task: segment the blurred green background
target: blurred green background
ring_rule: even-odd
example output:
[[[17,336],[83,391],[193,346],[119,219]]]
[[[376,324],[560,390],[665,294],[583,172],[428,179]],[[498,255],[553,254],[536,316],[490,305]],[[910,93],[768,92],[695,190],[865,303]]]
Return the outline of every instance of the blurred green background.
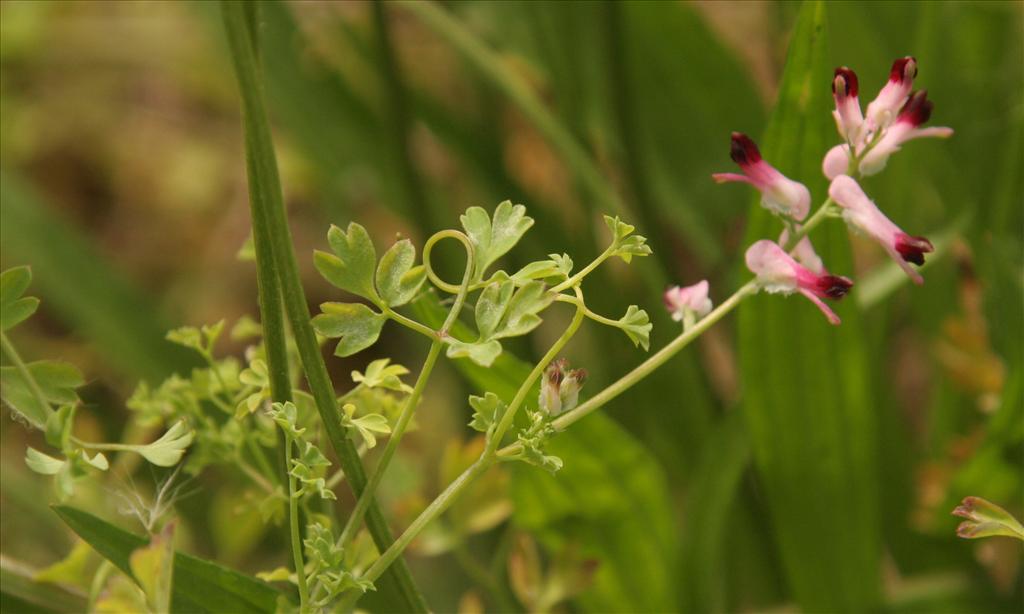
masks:
[[[663,286],[708,278],[717,303],[743,281],[742,252],[754,237],[776,238],[746,189],[714,185],[710,173],[730,170],[729,133],[739,129],[763,143],[781,170],[825,197],[819,159],[838,139],[831,124],[830,70],[844,63],[858,72],[864,105],[884,82],[893,58],[914,54],[935,109],[931,123],[955,128],[952,140],[909,143],[865,189],[897,224],[940,245],[920,288],[892,281],[881,249],[836,227],[815,240],[829,267],[860,283],[838,310],[844,326],[832,330],[805,301],[761,296],[643,383],[554,442],[567,467],[553,478],[528,467],[492,477],[473,500],[493,513],[483,532],[450,517],[409,558],[414,572],[436,611],[498,609],[475,584],[471,563],[512,552],[511,590],[523,608],[532,608],[516,568],[539,546],[545,577],[565,584],[570,611],[1012,611],[1024,596],[1020,545],[1005,539],[958,541],[950,511],[964,495],[983,496],[1020,516],[1024,509],[1024,356],[1024,11],[1020,2],[733,3],[729,2],[449,2],[424,12],[393,4],[268,2],[261,31],[269,103],[295,242],[311,305],[338,298],[312,268],[311,249],[324,247],[327,225],[361,221],[382,245],[399,233],[417,241],[456,223],[463,208],[509,200],[525,204],[537,223],[511,257],[513,267],[558,251],[586,263],[604,247],[603,213],[620,213],[650,239],[656,256],[626,266],[609,266],[588,279],[588,301],[598,313],[618,314],[634,302],[653,314],[652,350],[663,346],[678,330],[660,307]],[[190,369],[190,358],[162,339],[170,326],[234,319],[257,311],[254,267],[235,258],[249,232],[239,101],[215,2],[0,2],[0,250],[4,268],[29,263],[43,308],[15,337],[26,356],[70,359],[88,374],[81,428],[116,439],[127,419],[122,402],[138,382]],[[467,377],[448,363],[433,383],[382,495],[398,528],[445,484],[456,442],[468,439],[466,394],[507,384],[517,365]],[[3,419],[3,557],[39,567],[66,555],[70,538],[46,505],[50,488],[23,468],[24,446],[38,435]],[[203,475],[186,507],[191,550],[252,572],[279,565],[279,541],[231,504],[216,475]],[[609,383],[645,358],[616,332],[587,325],[569,348],[570,359],[590,372],[584,396]],[[371,358],[391,356],[416,370],[427,348],[421,340],[391,328],[370,354],[328,361],[339,384]],[[522,359],[538,358],[569,317],[558,310],[531,340],[510,347]]]

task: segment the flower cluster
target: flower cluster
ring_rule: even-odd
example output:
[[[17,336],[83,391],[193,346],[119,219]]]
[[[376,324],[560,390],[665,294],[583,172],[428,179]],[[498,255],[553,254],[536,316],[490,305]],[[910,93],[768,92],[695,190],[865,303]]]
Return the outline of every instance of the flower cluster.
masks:
[[[922,276],[909,264],[924,265],[926,253],[933,252],[933,245],[924,237],[909,235],[887,217],[865,193],[853,176],[871,176],[884,169],[890,157],[907,141],[924,137],[950,137],[952,129],[944,127],[921,128],[930,117],[933,106],[925,90],[913,92],[913,81],[917,74],[917,61],[911,57],[903,57],[893,63],[888,81],[863,113],[859,101],[859,83],[854,71],[846,67],[836,67],[832,84],[835,107],[832,113],[839,133],[844,142],[830,149],[824,157],[822,170],[831,182],[825,204],[809,220],[811,193],[805,185],[787,177],[764,159],[754,141],[745,134],[734,132],[731,136],[730,156],[743,173],[716,173],[711,176],[718,183],[741,182],[750,184],[760,192],[762,206],[783,220],[785,227],[778,241],[760,240],[751,245],[745,255],[746,266],[756,275],[756,288],[770,293],[801,294],[811,300],[834,325],[841,321],[822,299],[837,300],[846,295],[854,284],[849,278],[829,273],[806,235],[820,215],[842,217],[852,229],[871,238],[882,247],[916,284],[923,283]],[[688,326],[711,310],[706,280],[686,288],[672,287],[665,292],[664,301],[673,318]]]

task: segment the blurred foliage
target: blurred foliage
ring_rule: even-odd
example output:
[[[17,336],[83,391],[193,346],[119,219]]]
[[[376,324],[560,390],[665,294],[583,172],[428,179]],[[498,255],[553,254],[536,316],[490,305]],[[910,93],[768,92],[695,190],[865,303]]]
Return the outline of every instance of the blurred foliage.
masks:
[[[446,524],[467,529],[438,553],[419,548],[409,562],[438,612],[473,603],[592,610],[741,610],[796,605],[804,610],[1009,611],[1022,599],[1019,546],[997,540],[958,541],[950,512],[965,495],[979,496],[1024,516],[1024,206],[1024,13],[1019,2],[669,3],[451,3],[439,4],[558,125],[607,183],[653,246],[655,258],[594,273],[609,290],[587,296],[595,311],[610,312],[634,301],[653,315],[652,349],[662,347],[675,330],[659,305],[658,274],[686,284],[707,277],[716,302],[731,293],[745,244],[771,231],[744,191],[713,186],[709,173],[729,168],[728,141],[732,129],[762,137],[766,155],[821,196],[820,155],[837,140],[829,125],[829,69],[846,64],[858,72],[865,101],[882,85],[893,58],[912,53],[935,106],[932,122],[957,130],[950,141],[911,143],[865,186],[889,217],[914,233],[950,238],[919,288],[900,287],[878,304],[842,303],[842,329],[830,331],[806,305],[763,296],[746,305],[736,331],[728,320],[641,385],[551,443],[567,465],[555,476],[523,467],[478,486],[501,502],[483,521],[456,507]],[[86,374],[79,430],[125,436],[123,403],[139,379],[155,380],[196,366],[162,335],[173,326],[218,321],[256,312],[255,268],[234,258],[249,234],[239,109],[215,3],[3,2],[0,6],[0,269],[31,264],[40,312],[12,334],[28,360],[59,356]],[[397,233],[417,241],[454,222],[467,206],[522,201],[538,223],[511,257],[513,267],[557,250],[585,263],[603,246],[605,205],[541,125],[446,38],[400,4],[279,2],[266,2],[261,32],[268,92],[294,237],[311,305],[333,296],[311,262],[328,225],[359,220],[382,245]],[[466,394],[488,390],[505,397],[525,363],[504,355],[492,367],[438,372],[381,494],[386,508],[398,519],[439,490],[437,465],[469,434]],[[38,602],[30,570],[64,558],[72,542],[46,504],[50,486],[27,475],[22,456],[42,436],[3,420],[3,609]],[[196,477],[200,494],[179,502],[178,548],[256,572],[281,564],[279,531],[254,531],[251,507],[208,495],[208,487],[230,489],[244,502],[256,495],[222,471]],[[643,360],[618,332],[585,326],[567,353],[590,372],[584,398]],[[836,225],[817,242],[830,266],[859,279],[880,265],[879,251]],[[388,328],[373,356],[330,360],[337,384],[375,357],[394,356],[414,369],[426,347],[405,332]],[[104,486],[76,493],[74,504],[117,519],[117,502],[103,488],[152,488],[154,477],[127,465]],[[560,329],[556,320],[507,348],[526,361],[537,358]],[[453,279],[459,257],[439,247],[441,277]],[[54,608],[73,609],[83,598],[79,590],[54,595]],[[805,21],[821,11],[813,62]],[[810,81],[793,84],[797,70],[810,70]],[[229,341],[224,351],[242,352],[243,341]],[[801,103],[774,111],[776,98]]]

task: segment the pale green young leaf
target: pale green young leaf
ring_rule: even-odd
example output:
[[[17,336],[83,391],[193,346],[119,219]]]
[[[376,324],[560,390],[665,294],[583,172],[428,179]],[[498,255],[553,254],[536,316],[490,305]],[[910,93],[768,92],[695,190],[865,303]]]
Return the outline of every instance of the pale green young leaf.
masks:
[[[499,329],[492,337],[496,339],[523,335],[534,329],[542,321],[537,314],[551,304],[555,297],[554,293],[548,292],[542,281],[532,281],[525,284],[516,291],[508,305],[506,313]]]
[[[27,369],[38,386],[47,404],[43,404],[34,393],[30,385],[16,368],[12,366],[0,367],[0,396],[6,404],[37,428],[43,429],[53,411],[49,405],[72,404],[79,400],[74,390],[84,384],[84,377],[78,369],[69,363],[53,361],[40,361],[27,364]]]
[[[314,256],[315,265],[320,272],[332,285],[379,304],[381,301],[374,285],[374,274],[377,263],[375,249],[372,241],[364,227],[352,221],[345,232],[333,224],[328,233],[328,240],[334,255],[317,251]]]
[[[97,452],[91,459],[88,455],[88,453],[83,450],[81,453],[81,459],[90,466],[101,471],[105,471],[109,469],[109,462],[103,453]]]
[[[491,283],[482,291],[477,300],[475,311],[475,316],[481,341],[490,339],[497,329],[507,309],[515,290],[515,283],[509,280],[501,283]]]
[[[46,423],[44,432],[47,443],[56,448],[66,451],[70,449],[70,440],[72,433],[75,410],[76,406],[72,404],[65,404],[58,408],[55,412],[51,413]]]
[[[631,236],[634,231],[635,227],[620,220],[618,216],[613,217],[605,215],[604,220],[612,235],[612,255],[619,257],[628,264],[634,256],[646,256],[651,254],[653,250],[646,244],[647,238],[637,235]]]
[[[194,350],[200,353],[205,353],[206,349],[203,342],[203,338],[199,328],[192,326],[183,326],[167,332],[165,339],[171,342]]]
[[[509,201],[504,201],[496,208],[492,219],[482,207],[470,207],[460,218],[462,225],[475,247],[476,264],[473,281],[481,280],[489,267],[499,258],[510,250],[533,224],[535,220],[525,215],[525,207],[521,205],[514,205]]]
[[[234,341],[245,341],[251,339],[260,338],[262,335],[262,327],[260,323],[256,321],[248,315],[242,315],[235,323],[229,333],[230,339]]]
[[[653,326],[650,322],[649,317],[645,310],[640,309],[635,305],[630,305],[625,315],[617,321],[618,325],[634,344],[634,345],[642,347],[645,351],[649,349],[649,335]]]
[[[451,339],[446,354],[449,358],[468,358],[478,365],[485,367],[490,367],[494,361],[502,352],[502,347],[499,341],[493,340],[475,343],[469,343]]]
[[[390,433],[391,429],[386,418],[382,415],[378,414],[367,414],[367,415],[351,419],[351,424],[356,428],[366,444],[368,448],[374,448],[377,442],[376,435],[386,435]]]
[[[258,388],[265,388],[269,387],[269,381],[268,368],[266,362],[262,359],[256,358],[251,361],[248,367],[240,372],[238,378],[241,384]]]
[[[552,277],[568,278],[573,266],[573,260],[566,254],[556,254],[554,253],[549,255],[549,259],[530,263],[526,265],[510,277],[520,285],[524,282],[532,280],[540,280]]]
[[[27,447],[26,452],[25,461],[27,466],[33,471],[45,475],[56,475],[64,466],[67,461],[47,455],[31,447]]]
[[[22,266],[9,269],[0,274],[0,332],[4,332],[12,328],[32,315],[38,307],[40,301],[34,297],[21,297],[31,282],[31,272],[28,266]]]
[[[298,427],[298,410],[295,404],[289,401],[285,403],[273,403],[271,408],[269,414],[274,421],[287,435],[293,439],[299,439],[306,429]]]
[[[391,307],[395,307],[406,304],[416,295],[426,278],[426,272],[423,266],[413,267],[416,255],[415,247],[407,238],[395,243],[381,258],[377,266],[376,277],[377,290],[385,303]]]
[[[191,443],[194,437],[194,432],[190,431],[184,421],[180,421],[175,424],[159,439],[147,445],[133,446],[136,451],[154,465],[165,467],[173,466],[179,462],[185,451]]]
[[[71,586],[87,590],[92,580],[93,574],[90,568],[90,563],[94,556],[92,548],[84,541],[76,540],[75,544],[66,557],[36,572],[32,577],[33,582],[41,582]]]
[[[297,584],[297,576],[289,569],[280,565],[279,567],[269,571],[258,572],[255,574],[257,578],[265,582],[288,582],[292,584]]]
[[[503,403],[497,395],[491,392],[486,392],[483,397],[472,395],[469,398],[469,404],[473,408],[474,412],[469,426],[475,430],[486,433],[499,421],[507,406]]]
[[[398,364],[390,365],[390,358],[382,358],[371,362],[367,367],[365,373],[354,370],[351,374],[353,381],[369,388],[383,388],[400,392],[411,393],[413,389],[399,380],[401,376],[409,373],[408,369],[402,365]]]
[[[341,337],[334,354],[343,357],[352,355],[374,344],[378,338],[381,330],[387,319],[385,315],[375,312],[364,304],[342,303],[325,303],[321,305],[322,313],[313,318],[313,327],[319,334],[331,338]]]

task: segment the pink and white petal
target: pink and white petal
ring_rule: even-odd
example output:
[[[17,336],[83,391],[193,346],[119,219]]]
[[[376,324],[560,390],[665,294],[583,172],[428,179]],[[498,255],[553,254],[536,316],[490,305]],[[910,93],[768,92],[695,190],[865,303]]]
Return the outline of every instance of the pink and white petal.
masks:
[[[824,157],[822,166],[823,174],[830,180],[835,179],[837,176],[845,174],[848,170],[850,158],[850,147],[846,144],[840,144],[830,149]]]
[[[838,325],[842,322],[839,317],[819,298],[811,291],[801,288],[799,292],[813,302],[826,317],[831,325]]]
[[[716,173],[712,174],[712,178],[716,183],[739,182],[747,183],[753,185],[755,185],[751,178],[741,174],[731,173]]]

